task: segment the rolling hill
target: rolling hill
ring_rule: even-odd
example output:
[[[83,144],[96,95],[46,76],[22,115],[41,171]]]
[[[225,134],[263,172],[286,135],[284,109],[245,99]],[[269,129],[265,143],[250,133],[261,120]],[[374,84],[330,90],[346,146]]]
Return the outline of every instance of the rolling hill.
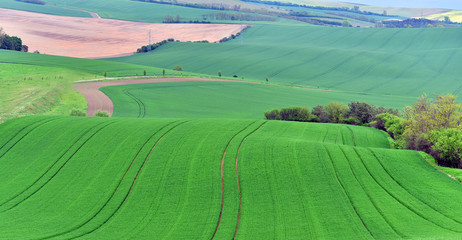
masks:
[[[245,32],[237,39],[221,44],[183,43],[173,43],[165,45],[149,53],[110,59],[114,61],[151,66],[168,67],[181,64],[185,70],[194,72],[214,75],[221,70],[225,76],[243,76],[247,78],[263,80],[267,77],[274,82],[325,89],[330,89],[371,94],[382,94],[418,97],[423,93],[434,94],[452,93],[459,96],[461,87],[459,77],[462,73],[458,63],[462,57],[461,32],[459,28],[385,29],[339,28],[284,25],[256,25]]]
[[[4,184],[0,185],[0,239],[73,239],[79,237],[85,239],[131,238],[144,239],[154,236],[173,239],[231,239],[305,238],[383,239],[398,238],[459,238],[462,221],[462,209],[458,200],[462,195],[460,184],[427,164],[420,154],[410,151],[390,150],[386,134],[370,128],[341,125],[248,120],[128,119],[75,118],[69,117],[26,117],[0,124],[0,157],[0,179]]]

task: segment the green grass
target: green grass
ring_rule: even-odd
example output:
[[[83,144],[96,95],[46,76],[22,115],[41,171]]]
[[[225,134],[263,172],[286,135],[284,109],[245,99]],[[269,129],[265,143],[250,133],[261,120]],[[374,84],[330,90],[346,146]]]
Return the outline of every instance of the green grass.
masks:
[[[18,10],[34,12],[46,14],[65,16],[78,17],[92,17],[88,13],[76,10],[70,9],[66,9],[58,7],[51,5],[43,5],[33,4],[15,1],[16,0],[1,0],[0,3],[0,8],[4,8]]]
[[[462,196],[461,185],[429,165],[417,152],[388,149],[388,140],[383,133],[371,128],[329,124],[244,120],[117,119],[36,116],[17,119],[0,125],[0,162],[3,166],[0,171],[0,235],[5,239],[35,239],[55,237],[61,239],[80,237],[87,239],[111,239],[115,238],[148,239],[153,236],[170,239],[209,239],[215,234],[215,239],[230,239],[237,231],[237,238],[246,239],[302,238],[307,239],[358,239],[435,238],[456,239],[460,236],[462,209],[458,201]],[[224,201],[222,210],[221,168],[223,168]],[[237,183],[236,167],[240,177]],[[239,226],[236,231],[239,208]],[[217,229],[220,212],[221,220]]]
[[[377,29],[339,28],[281,25],[257,25],[246,31],[239,39],[220,44],[170,43],[150,53],[112,59],[114,61],[161,67],[167,67],[180,63],[185,70],[199,73],[214,74],[221,70],[225,76],[241,75],[247,78],[264,80],[268,76],[271,82],[373,94],[385,94],[416,97],[425,92],[429,94],[439,94],[452,93],[460,96],[461,85],[458,80],[462,72],[457,63],[462,59],[462,46],[460,42],[461,33],[458,28],[408,29]]]
[[[354,101],[360,101],[402,109],[406,105],[414,102],[415,98],[396,97],[373,95],[362,95],[336,91],[329,92],[276,85],[253,83],[219,82],[178,82],[176,83],[162,83],[127,85],[107,87],[100,89],[111,98],[114,104],[114,116],[119,117],[181,118],[237,118],[264,119],[263,113],[272,109],[293,106],[306,106],[312,108],[317,105],[326,105],[334,100],[347,103]]]
[[[94,60],[73,58],[0,50],[0,100],[0,122],[20,116],[32,114],[41,114],[68,115],[71,109],[76,108],[85,109],[87,105],[83,96],[72,88],[73,81],[84,80],[99,78],[103,78],[104,72],[107,72],[107,77],[143,75],[145,69],[148,75],[162,74],[162,69],[130,64],[122,64],[99,60]],[[166,69],[166,75],[179,74],[172,70]],[[189,75],[191,73],[183,73]]]

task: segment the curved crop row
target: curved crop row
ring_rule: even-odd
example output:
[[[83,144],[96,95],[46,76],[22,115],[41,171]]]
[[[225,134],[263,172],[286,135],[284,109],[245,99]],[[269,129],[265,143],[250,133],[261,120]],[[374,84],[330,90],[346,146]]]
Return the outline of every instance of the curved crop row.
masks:
[[[6,136],[0,143],[9,149],[0,159],[6,168],[0,168],[0,205],[0,239],[150,239],[154,236],[167,239],[339,239],[453,238],[457,239],[461,235],[462,209],[458,200],[462,199],[462,186],[433,168],[416,152],[390,150],[385,134],[370,128],[341,125],[272,121],[236,120],[180,120],[29,117],[12,121],[0,126],[0,132]]]

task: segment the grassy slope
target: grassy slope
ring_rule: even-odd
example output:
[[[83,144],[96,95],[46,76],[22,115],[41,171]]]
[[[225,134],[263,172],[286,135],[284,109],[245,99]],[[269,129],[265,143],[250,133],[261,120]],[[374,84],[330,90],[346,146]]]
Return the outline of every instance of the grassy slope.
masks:
[[[162,74],[162,69],[151,67],[141,66],[130,64],[120,64],[106,61],[82,59],[36,54],[0,50],[0,96],[0,123],[5,119],[12,118],[26,114],[36,114],[40,113],[63,114],[67,115],[73,107],[82,109],[86,108],[86,103],[84,98],[79,93],[72,89],[72,82],[78,80],[87,79],[102,78],[106,70],[108,77],[121,76],[129,76],[142,75],[145,69],[148,75]],[[166,69],[166,74],[174,74],[177,72]]]
[[[216,233],[216,239],[232,238],[236,229],[239,200],[236,178],[236,163],[237,159],[242,200],[240,222],[236,237],[243,239],[270,238],[341,238],[349,239],[368,238],[387,239],[400,237],[421,238],[457,238],[460,230],[462,209],[456,199],[462,198],[462,189],[460,184],[434,169],[417,152],[388,150],[388,141],[383,133],[369,128],[342,125],[265,121],[233,120],[151,120],[82,118],[30,117],[10,121],[0,126],[3,136],[0,141],[0,181],[0,218],[0,238],[34,238],[49,237],[70,238],[82,236],[86,239],[130,238],[147,239],[153,236],[174,239],[209,239],[215,231],[221,207],[220,165],[223,158],[225,199],[220,226]]]
[[[384,105],[400,109],[415,100],[414,98],[392,98],[388,96],[366,95],[358,95],[342,92],[330,92],[274,85],[244,83],[222,82],[182,82],[178,83],[166,83],[144,84],[107,87],[100,89],[113,100],[114,106],[114,116],[121,117],[184,118],[240,118],[263,119],[263,111],[290,106],[307,106],[311,108],[319,104],[326,105],[333,101],[364,101],[378,105]]]
[[[349,29],[301,26],[257,25],[243,33],[242,38],[222,44],[171,43],[151,53],[113,59],[115,61],[163,67],[180,64],[187,70],[202,73],[215,74],[221,69],[226,76],[236,75],[263,80],[267,76],[274,82],[349,91],[377,94],[388,94],[406,96],[418,96],[425,92],[430,94],[437,93],[449,93],[460,94],[460,84],[458,79],[462,72],[457,63],[462,59],[462,46],[459,40],[461,33],[458,28],[420,29]]]

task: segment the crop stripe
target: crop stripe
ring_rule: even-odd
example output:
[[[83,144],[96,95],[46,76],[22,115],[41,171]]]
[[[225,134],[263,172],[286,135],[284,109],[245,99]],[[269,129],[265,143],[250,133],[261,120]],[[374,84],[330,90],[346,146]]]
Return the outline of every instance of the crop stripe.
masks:
[[[103,129],[112,124],[116,122],[112,122],[108,124],[107,124],[99,129],[88,138],[87,141],[78,148],[64,163],[58,170],[58,171],[53,174],[51,178],[47,180],[44,184],[37,189],[26,198],[15,204],[9,208],[1,212],[0,213],[2,213],[10,210],[15,208],[34,195],[38,192],[50,182],[67,164],[80,150],[84,145],[98,133]]]
[[[381,184],[371,173],[369,169],[364,162],[362,158],[360,158],[362,163],[365,167],[368,173],[377,184],[379,186],[391,197],[400,204],[407,209],[415,214],[419,217],[428,222],[433,224],[434,225],[453,232],[460,233],[462,232],[462,231],[457,231],[453,229],[451,229],[443,225],[437,223],[427,218],[421,213],[412,208],[413,207],[408,204],[407,204],[399,199]],[[359,157],[359,154],[355,148],[356,153]]]
[[[235,165],[236,167],[236,171],[237,183],[239,195],[239,205],[237,221],[235,231],[233,238],[234,239],[235,239],[239,228],[239,225],[241,213],[241,208],[242,204],[241,197],[241,191],[239,177],[238,163],[239,157],[239,153],[241,148],[243,144],[247,138],[258,130],[264,125],[268,122],[266,121],[265,121],[258,127],[244,137],[239,146],[237,152]]]
[[[220,167],[221,171],[221,181],[222,195],[222,199],[220,212],[217,224],[214,232],[211,238],[212,239],[214,239],[220,225],[221,220],[224,206],[224,177],[223,170],[225,157],[230,144],[235,138],[238,135],[247,129],[252,125],[258,121],[255,121],[246,126],[234,135],[228,142],[223,153]]]
[[[405,191],[411,196],[423,204],[427,206],[436,212],[453,221],[457,223],[462,224],[462,222],[456,219],[454,219],[437,210],[433,207],[428,204],[413,194],[398,181],[394,178],[390,172],[385,168],[380,159],[371,148],[369,150],[373,155],[382,168],[387,174],[398,186]]]
[[[38,178],[30,185],[24,189],[24,190],[17,194],[12,197],[4,202],[0,204],[0,207],[7,203],[11,201],[22,194],[28,190],[32,187],[39,181],[56,165],[66,154],[70,152],[71,148],[81,140],[86,135],[92,130],[105,123],[103,122],[104,123],[100,123],[86,130],[82,135],[78,137],[76,141],[72,144],[70,146],[49,168]]]
[[[333,159],[330,153],[325,145],[323,143],[323,146],[330,160],[330,162],[334,171],[336,179],[340,186],[343,192],[347,198],[354,211],[356,215],[359,219],[371,237],[374,239],[374,237],[372,233],[368,228],[364,221],[361,217],[347,192],[342,182],[341,182],[334,164]]]
[[[138,107],[138,118],[144,118],[146,114],[146,107],[144,103],[138,98],[134,95],[129,92],[130,91],[126,89],[125,88],[124,93],[130,97],[137,103]]]
[[[26,133],[21,137],[11,146],[1,155],[0,154],[0,159],[5,155],[17,144],[32,132],[38,128],[49,122],[57,120],[62,118],[51,118],[53,119],[48,119],[39,123],[38,125],[34,127]],[[9,142],[13,140],[15,138],[13,137]],[[6,143],[1,147],[3,148],[6,144]]]
[[[73,239],[85,236],[97,230],[107,223],[111,218],[115,216],[115,215],[126,201],[132,190],[142,170],[145,165],[151,154],[162,139],[175,128],[189,121],[184,121],[172,127],[161,136],[156,142],[146,157],[143,163],[139,169],[130,187],[123,200],[111,215],[102,223],[95,228],[89,231],[73,237],[69,239]],[[67,231],[62,233],[56,234],[51,237],[59,236],[76,230],[82,227],[88,223],[98,215],[106,206],[116,193],[118,189],[134,162],[138,156],[137,155],[123,177],[120,181],[119,184],[111,196],[101,208],[97,212],[94,216],[82,224]],[[138,153],[142,151],[147,144],[152,138],[152,137],[165,128],[172,124],[178,122],[177,121],[170,123],[163,127],[154,134],[151,137],[140,150]]]

